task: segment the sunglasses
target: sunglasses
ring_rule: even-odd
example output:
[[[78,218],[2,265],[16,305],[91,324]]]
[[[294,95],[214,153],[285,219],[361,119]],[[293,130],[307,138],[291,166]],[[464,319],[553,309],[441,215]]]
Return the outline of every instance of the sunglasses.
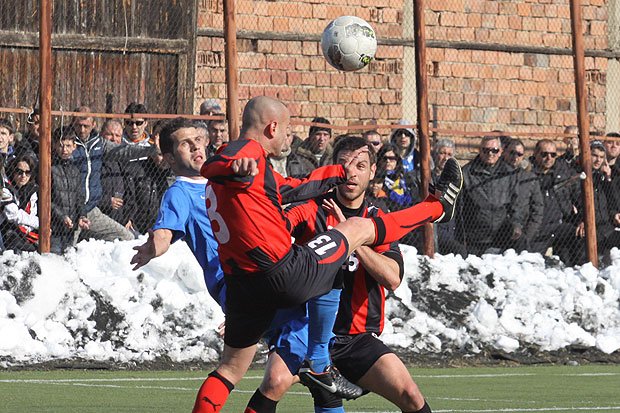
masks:
[[[29,170],[24,170],[17,168],[15,171],[16,174],[20,175],[29,176],[31,175],[31,171]]]
[[[383,159],[389,161],[396,161],[399,159],[395,156],[384,156]]]
[[[500,151],[500,149],[498,148],[482,148],[481,151],[486,154],[498,154]]]
[[[141,126],[146,122],[143,120],[127,120],[126,122],[125,120],[125,125],[128,126],[133,125],[137,126]]]
[[[369,142],[371,145],[376,146],[380,146],[382,142],[378,141],[374,142]]]
[[[516,151],[517,150],[512,150],[511,149],[510,154],[514,156],[520,157],[524,156],[524,153]]]
[[[540,152],[540,156],[543,158],[549,157],[550,156],[552,158],[556,158],[557,154],[556,152],[548,152],[544,151],[546,152]]]

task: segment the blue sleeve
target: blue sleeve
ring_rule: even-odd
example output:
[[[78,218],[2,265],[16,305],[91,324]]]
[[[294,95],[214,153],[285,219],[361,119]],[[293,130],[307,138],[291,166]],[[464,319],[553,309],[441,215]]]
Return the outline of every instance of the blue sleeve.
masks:
[[[172,243],[186,236],[186,228],[190,215],[191,206],[188,194],[180,188],[172,186],[165,193],[162,199],[156,221],[152,229],[154,230],[161,229],[170,229],[173,233]]]

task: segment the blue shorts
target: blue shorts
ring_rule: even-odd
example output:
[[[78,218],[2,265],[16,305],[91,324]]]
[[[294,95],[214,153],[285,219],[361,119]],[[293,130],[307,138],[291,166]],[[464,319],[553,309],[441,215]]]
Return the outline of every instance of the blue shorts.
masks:
[[[263,337],[268,343],[270,353],[275,351],[284,361],[292,375],[296,375],[305,358],[307,352],[308,332],[308,318],[305,311],[305,306],[299,308],[280,310],[278,311],[270,329]]]

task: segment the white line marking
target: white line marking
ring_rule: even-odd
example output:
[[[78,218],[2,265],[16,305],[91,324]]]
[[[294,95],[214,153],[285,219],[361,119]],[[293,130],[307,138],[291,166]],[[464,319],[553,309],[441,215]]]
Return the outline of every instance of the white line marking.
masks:
[[[55,382],[129,382],[134,381],[138,382],[143,381],[193,381],[204,380],[207,375],[198,377],[160,377],[110,378],[59,379],[0,379],[0,383],[37,383],[41,384]],[[489,378],[514,377],[535,376],[540,375],[535,373],[509,373],[505,374],[484,374],[456,375],[414,375],[414,378]],[[550,375],[557,376],[586,377],[605,377],[620,376],[620,373],[580,373],[552,374]],[[243,380],[262,380],[264,376],[246,376]]]

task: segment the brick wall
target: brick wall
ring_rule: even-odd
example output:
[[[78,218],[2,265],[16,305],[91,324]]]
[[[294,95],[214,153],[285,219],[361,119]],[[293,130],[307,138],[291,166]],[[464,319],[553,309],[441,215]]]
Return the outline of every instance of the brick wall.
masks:
[[[499,129],[510,132],[559,133],[566,126],[576,124],[576,107],[571,56],[552,55],[522,52],[429,48],[427,52],[427,68],[429,75],[429,103],[438,128],[480,132]],[[323,61],[317,41],[239,40],[240,97],[243,101],[260,94],[278,97],[288,104],[294,116],[304,120],[323,115],[339,125],[362,123],[375,119],[380,123],[395,122],[416,105],[414,101],[403,101],[403,84],[414,75],[413,61],[403,61],[404,47],[380,45],[375,61],[366,69],[353,73],[338,72]],[[569,0],[507,1],[479,1],[448,0],[426,2],[427,40],[530,47],[567,48],[571,46]],[[311,36],[319,35],[330,20],[341,15],[352,14],[366,19],[376,29],[379,39],[401,39],[412,32],[411,14],[409,0],[260,1],[237,0],[237,24],[239,30],[299,34]],[[198,37],[195,107],[206,97],[225,98],[223,40],[218,38]],[[605,131],[607,57],[586,58],[591,129]],[[603,50],[607,48],[607,2],[600,0],[584,0],[583,5],[584,29],[586,50]],[[199,0],[199,28],[222,28],[222,2],[217,0]],[[461,145],[473,142],[454,133]]]

